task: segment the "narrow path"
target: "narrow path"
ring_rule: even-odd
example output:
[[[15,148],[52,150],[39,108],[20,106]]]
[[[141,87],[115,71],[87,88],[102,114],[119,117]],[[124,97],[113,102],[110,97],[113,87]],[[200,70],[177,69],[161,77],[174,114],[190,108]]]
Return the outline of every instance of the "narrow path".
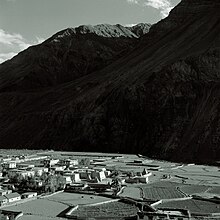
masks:
[[[140,197],[144,199],[145,197],[144,191],[143,188],[139,187],[138,187],[140,190]]]
[[[190,195],[184,192],[179,188],[181,187],[176,187],[176,190],[186,197],[189,197]]]

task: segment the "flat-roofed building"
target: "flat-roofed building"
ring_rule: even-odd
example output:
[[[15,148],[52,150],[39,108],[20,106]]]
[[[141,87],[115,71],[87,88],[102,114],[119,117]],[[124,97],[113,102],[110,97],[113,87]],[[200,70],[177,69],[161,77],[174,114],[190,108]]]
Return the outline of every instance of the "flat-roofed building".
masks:
[[[59,161],[59,159],[45,159],[44,162],[44,166],[46,166],[47,167],[56,165]]]
[[[5,169],[12,169],[16,168],[16,162],[15,161],[12,161],[5,163],[4,166]]]
[[[73,182],[79,182],[81,180],[80,177],[79,173],[73,173],[72,175],[71,173],[71,178]]]
[[[18,169],[23,168],[32,168],[36,166],[33,164],[22,163],[18,163],[17,166]]]
[[[51,170],[56,171],[64,171],[66,167],[67,166],[60,166],[56,165],[54,166],[53,167],[52,165]]]
[[[1,162],[8,162],[12,160],[13,159],[9,157],[5,157],[4,159],[3,157]]]
[[[91,174],[93,170],[91,169],[86,169],[88,168],[84,169],[79,169],[75,170],[75,173],[79,173],[80,179],[89,180],[91,179]]]
[[[0,189],[0,196],[4,196],[8,194],[12,193],[12,190],[4,189]]]
[[[92,179],[98,179],[101,183],[102,180],[106,179],[105,170],[103,169],[99,170],[101,169],[92,171],[91,175]]]
[[[58,162],[62,165],[69,166],[67,167],[71,166],[75,166],[79,164],[77,159],[63,159],[65,160],[61,160]]]
[[[16,192],[13,193],[12,193],[5,195],[5,196],[9,203],[12,202],[18,201],[21,200],[21,195]]]
[[[69,184],[72,183],[71,177],[69,176],[63,176],[64,180],[65,180],[65,184]]]
[[[7,204],[7,198],[4,196],[0,196],[0,206],[2,206],[6,204]]]
[[[23,193],[21,196],[22,199],[33,198],[37,197],[37,192],[25,192],[27,193]]]
[[[152,174],[151,172],[147,172],[145,168],[144,170],[141,174],[141,172],[138,172],[136,176],[132,177],[129,178],[125,180],[125,182],[130,183],[149,183],[149,178]]]

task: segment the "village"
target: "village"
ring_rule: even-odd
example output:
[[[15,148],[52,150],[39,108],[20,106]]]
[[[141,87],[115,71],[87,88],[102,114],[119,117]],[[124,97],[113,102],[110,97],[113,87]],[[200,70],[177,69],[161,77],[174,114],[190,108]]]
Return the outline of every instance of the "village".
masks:
[[[220,190],[219,183],[220,179],[219,175],[214,179],[210,178],[205,182],[199,182],[201,190],[198,192],[198,186],[194,179],[188,178],[184,173],[188,175],[185,170],[190,169],[195,174],[195,170],[201,169],[194,164],[190,165],[176,164],[168,162],[150,160],[140,155],[131,155],[83,153],[53,152],[54,151],[33,154],[1,155],[0,182],[0,214],[7,219],[18,219],[22,220],[29,219],[46,219],[39,209],[40,214],[32,213],[25,211],[24,206],[26,204],[35,206],[38,201],[45,202],[46,206],[53,202],[56,209],[51,215],[54,219],[88,219],[93,215],[95,219],[164,219],[194,219],[193,216],[199,215],[199,209],[194,211],[191,207],[194,202],[196,207],[200,207],[202,211],[202,216],[210,216],[214,219],[220,218]],[[57,209],[56,207],[58,202],[66,206],[56,213]],[[212,174],[214,169],[218,175],[220,169],[211,167]],[[204,206],[208,207],[207,212],[205,211]],[[207,173],[209,168],[205,166]]]

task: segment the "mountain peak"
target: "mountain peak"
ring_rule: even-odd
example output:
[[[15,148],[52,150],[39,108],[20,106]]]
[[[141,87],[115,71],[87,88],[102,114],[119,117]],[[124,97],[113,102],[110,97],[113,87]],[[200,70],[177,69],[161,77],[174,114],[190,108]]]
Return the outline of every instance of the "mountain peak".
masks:
[[[97,25],[83,25],[73,28],[68,28],[57,33],[43,43],[29,48],[18,55],[11,60],[0,65],[0,90],[9,90],[13,87],[14,88],[32,89],[56,85],[61,83],[68,82],[77,78],[98,70],[108,65],[116,59],[117,59],[125,52],[135,47],[138,39],[150,30],[150,24],[138,24],[131,28],[125,27],[119,24],[114,25],[106,24],[99,24]],[[28,56],[29,62],[26,66],[26,59]]]
[[[127,27],[119,24],[114,25],[108,24],[88,25],[82,25],[75,28],[68,28],[64,30],[59,32],[52,37],[52,41],[56,42],[60,39],[65,37],[69,37],[75,35],[81,35],[94,34],[101,37],[110,38],[117,38],[121,37],[130,38],[138,38],[149,32],[151,25],[147,23],[141,23],[131,27]]]
[[[196,20],[200,20],[200,22],[207,20],[206,17],[214,13],[214,17],[219,17],[220,4],[220,0],[182,0],[176,7],[172,9],[168,17],[165,18],[160,21],[155,25],[154,24],[150,30],[154,35],[156,31],[160,36],[161,34],[165,35],[169,32],[179,27],[188,26]]]

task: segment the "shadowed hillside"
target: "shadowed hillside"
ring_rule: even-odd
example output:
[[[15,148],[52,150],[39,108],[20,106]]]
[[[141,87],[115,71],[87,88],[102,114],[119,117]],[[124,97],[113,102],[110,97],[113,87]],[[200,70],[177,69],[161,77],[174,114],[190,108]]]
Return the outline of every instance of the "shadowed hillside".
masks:
[[[102,24],[97,26],[86,25],[75,28],[69,28],[59,32],[40,45],[33,46],[22,52],[17,56],[1,65],[0,66],[0,90],[3,91],[26,90],[31,90],[44,87],[48,87],[57,85],[74,80],[88,74],[101,69],[110,64],[135,47],[138,42],[138,38],[149,32],[150,24],[139,24],[133,27],[126,27],[119,25],[114,25]]]
[[[137,153],[159,158],[179,161],[196,162],[208,162],[220,160],[220,110],[220,86],[219,82],[220,74],[220,17],[219,13],[220,5],[219,0],[183,0],[180,4],[172,10],[169,16],[152,27],[149,33],[138,39],[134,38],[136,47],[130,47],[116,59],[112,58],[111,64],[103,66],[82,76],[69,79],[48,88],[25,91],[25,84],[22,84],[21,90],[17,90],[19,82],[14,77],[1,70],[7,63],[0,66],[1,85],[2,91],[0,95],[0,147],[47,148],[62,149],[74,151],[95,151]],[[19,60],[23,53],[13,59]],[[10,76],[14,79],[8,81]],[[13,85],[7,83],[13,81]]]

